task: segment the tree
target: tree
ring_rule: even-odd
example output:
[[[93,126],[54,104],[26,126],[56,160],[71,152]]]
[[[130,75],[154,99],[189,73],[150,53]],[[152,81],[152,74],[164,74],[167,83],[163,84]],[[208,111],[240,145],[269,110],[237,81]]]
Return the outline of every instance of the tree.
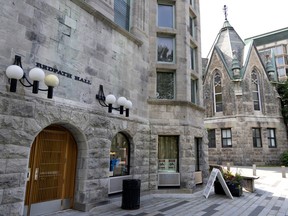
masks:
[[[282,114],[287,128],[288,118],[288,82],[287,80],[283,83],[278,83],[276,87],[279,95],[280,97],[281,102]]]

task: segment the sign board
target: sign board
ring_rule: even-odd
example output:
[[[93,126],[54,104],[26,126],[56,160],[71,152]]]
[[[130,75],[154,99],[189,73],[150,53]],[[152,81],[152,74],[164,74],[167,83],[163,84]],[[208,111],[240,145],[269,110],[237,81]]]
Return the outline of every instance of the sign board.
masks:
[[[159,159],[158,162],[158,169],[164,171],[175,171],[176,173],[177,167],[177,160],[175,159]]]
[[[213,169],[209,177],[209,179],[205,188],[203,192],[203,194],[205,197],[207,199],[213,186],[216,179],[216,177],[217,177],[219,181],[227,196],[229,196],[232,200],[233,198],[233,197],[230,192],[222,175],[222,174],[219,169],[213,168]]]

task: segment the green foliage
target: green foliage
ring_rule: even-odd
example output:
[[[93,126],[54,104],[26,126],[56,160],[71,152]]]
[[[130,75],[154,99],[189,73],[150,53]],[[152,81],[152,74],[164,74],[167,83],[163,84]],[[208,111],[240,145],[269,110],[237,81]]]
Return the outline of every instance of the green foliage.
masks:
[[[283,117],[286,124],[288,123],[288,79],[286,82],[282,83],[278,83],[276,87],[281,100],[281,104],[282,112]]]
[[[222,172],[223,177],[226,182],[228,181],[229,182],[237,185],[241,185],[243,180],[243,177],[239,174],[241,173],[236,173],[234,174],[230,171],[224,169]]]
[[[280,162],[281,160],[282,165],[287,166],[288,166],[288,151],[286,151],[282,153],[280,157]]]

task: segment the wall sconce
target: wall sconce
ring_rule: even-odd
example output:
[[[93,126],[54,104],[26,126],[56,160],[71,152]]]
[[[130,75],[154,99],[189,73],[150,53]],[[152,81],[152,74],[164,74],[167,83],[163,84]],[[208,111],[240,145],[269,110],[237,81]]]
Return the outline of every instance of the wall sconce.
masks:
[[[39,91],[48,91],[47,98],[52,98],[53,96],[53,88],[59,85],[59,81],[58,77],[52,74],[50,74],[45,77],[45,74],[43,70],[39,68],[34,68],[29,71],[29,78],[34,81],[33,82],[32,84],[27,78],[25,73],[24,73],[22,68],[21,57],[17,55],[15,55],[15,57],[14,64],[7,67],[6,71],[6,75],[10,80],[10,92],[16,92],[17,84],[17,80],[19,80],[21,84],[25,87],[32,87],[32,93],[37,94],[39,89]],[[40,89],[39,86],[39,82],[44,80],[44,82],[48,87],[48,89]],[[24,79],[28,82],[28,85],[23,83]]]
[[[96,94],[96,98],[101,106],[106,107],[108,107],[108,112],[111,113],[113,109],[119,111],[122,116],[123,112],[127,113],[126,114],[126,117],[129,117],[129,109],[133,108],[132,107],[132,102],[124,97],[119,97],[117,101],[117,103],[119,106],[120,107],[115,107],[111,106],[116,102],[116,97],[112,94],[110,94],[105,97],[105,96],[102,84],[101,86],[100,84],[98,94]]]

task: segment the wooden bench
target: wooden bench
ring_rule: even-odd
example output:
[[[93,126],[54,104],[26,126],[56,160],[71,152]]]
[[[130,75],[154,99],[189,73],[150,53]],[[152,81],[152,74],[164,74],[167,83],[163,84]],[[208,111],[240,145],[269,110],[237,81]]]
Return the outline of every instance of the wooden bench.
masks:
[[[243,178],[243,183],[242,185],[244,189],[250,192],[254,192],[255,191],[254,180],[259,178],[259,176],[242,176]]]

